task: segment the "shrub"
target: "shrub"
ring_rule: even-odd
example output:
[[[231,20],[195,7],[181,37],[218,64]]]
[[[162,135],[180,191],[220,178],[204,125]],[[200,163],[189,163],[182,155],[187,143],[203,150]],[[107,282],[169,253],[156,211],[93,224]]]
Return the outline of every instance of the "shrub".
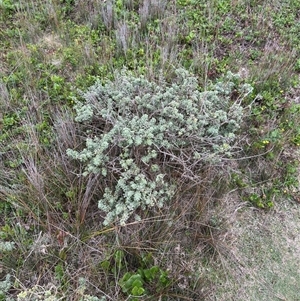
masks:
[[[139,207],[143,210],[155,206],[162,207],[164,203],[171,199],[174,194],[176,186],[175,178],[185,179],[196,182],[200,181],[199,171],[212,164],[219,164],[234,153],[237,139],[236,135],[241,125],[245,109],[241,105],[242,99],[252,91],[251,85],[239,83],[238,76],[230,73],[220,81],[213,85],[209,91],[200,92],[196,78],[183,69],[178,69],[172,83],[168,83],[162,76],[157,82],[151,82],[142,76],[136,77],[124,70],[115,76],[115,80],[104,85],[98,82],[94,85],[83,95],[85,103],[77,102],[75,108],[77,115],[75,120],[83,124],[82,130],[85,137],[85,147],[81,150],[68,149],[67,153],[71,158],[79,160],[85,164],[84,175],[101,173],[105,187],[103,195],[99,202],[99,208],[106,212],[105,225],[109,224],[117,220],[123,225]]]

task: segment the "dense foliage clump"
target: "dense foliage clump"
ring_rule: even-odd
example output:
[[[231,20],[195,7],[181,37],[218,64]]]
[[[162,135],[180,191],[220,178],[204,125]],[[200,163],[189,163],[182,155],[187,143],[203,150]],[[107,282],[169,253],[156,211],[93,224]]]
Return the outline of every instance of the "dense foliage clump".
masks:
[[[183,69],[177,69],[175,78],[171,84],[162,78],[158,82],[150,81],[143,77],[134,77],[124,70],[120,74],[116,75],[115,80],[104,85],[98,82],[89,89],[84,95],[85,103],[78,102],[75,107],[77,113],[76,120],[84,124],[85,146],[81,151],[68,149],[68,155],[85,163],[84,175],[100,173],[109,185],[105,189],[103,196],[99,202],[99,208],[106,212],[105,225],[118,220],[124,224],[137,208],[145,209],[155,206],[161,207],[171,198],[175,190],[175,184],[172,178],[175,174],[181,178],[196,181],[200,180],[197,171],[206,166],[212,164],[220,164],[224,158],[228,158],[235,149],[236,135],[243,121],[244,109],[241,104],[243,98],[253,90],[249,84],[239,84],[238,76],[231,73],[211,87],[209,91],[200,92],[196,78]],[[233,99],[233,93],[238,96]]]

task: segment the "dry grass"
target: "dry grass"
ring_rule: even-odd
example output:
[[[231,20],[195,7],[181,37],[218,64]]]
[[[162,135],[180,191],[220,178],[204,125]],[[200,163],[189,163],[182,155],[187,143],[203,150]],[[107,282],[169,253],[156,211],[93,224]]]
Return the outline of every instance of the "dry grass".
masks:
[[[267,214],[256,209],[247,207],[241,208],[235,213],[235,217],[232,221],[231,228],[229,232],[230,236],[234,237],[234,241],[228,250],[228,255],[221,254],[221,259],[222,265],[215,272],[219,275],[219,271],[223,270],[223,276],[221,276],[220,283],[215,289],[215,295],[211,300],[265,300],[299,300],[298,284],[300,279],[299,274],[299,240],[297,234],[299,231],[299,217],[300,211],[298,206],[287,200],[284,200],[275,207],[273,211]]]

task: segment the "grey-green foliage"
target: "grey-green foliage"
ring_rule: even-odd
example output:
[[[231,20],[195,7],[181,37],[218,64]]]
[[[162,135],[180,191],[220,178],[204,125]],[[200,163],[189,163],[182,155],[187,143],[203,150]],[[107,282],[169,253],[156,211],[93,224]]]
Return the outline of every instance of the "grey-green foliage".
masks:
[[[0,251],[1,253],[6,252],[10,252],[14,250],[15,248],[15,243],[13,242],[8,242],[0,241]]]
[[[95,296],[86,295],[79,301],[106,301],[106,298],[105,297],[101,297],[101,299],[99,299],[99,298]]]
[[[64,299],[58,294],[57,289],[55,286],[50,284],[50,286],[48,287],[41,287],[37,285],[35,285],[31,288],[21,291],[17,296],[17,301],[36,301],[40,300],[47,301],[58,301]],[[79,287],[77,289],[77,293],[81,295],[80,301],[106,301],[106,297],[103,296],[98,298],[99,297],[88,295],[90,294],[86,294],[83,292],[87,289],[86,288],[85,284],[80,283]]]
[[[174,172],[181,177],[197,181],[197,170],[206,165],[220,163],[222,159],[231,155],[236,139],[236,134],[243,120],[244,109],[241,105],[242,99],[253,90],[250,85],[244,84],[239,84],[238,76],[230,73],[208,91],[200,92],[196,78],[183,69],[178,69],[172,84],[167,83],[162,77],[158,82],[151,82],[142,76],[136,77],[131,75],[125,70],[116,75],[115,80],[104,85],[98,82],[89,89],[84,95],[85,103],[78,102],[75,107],[77,113],[76,121],[84,123],[86,140],[84,148],[80,151],[68,149],[67,153],[71,157],[85,163],[85,170],[84,175],[101,173],[103,177],[110,180],[112,184],[106,187],[102,198],[99,202],[99,208],[106,213],[105,225],[117,220],[124,224],[137,208],[145,209],[154,206],[161,206],[173,196],[175,186],[171,184],[169,175]],[[237,96],[235,100],[230,99],[234,90]]]
[[[6,301],[12,300],[11,298],[7,296],[8,292],[12,285],[11,276],[10,274],[7,274],[5,280],[0,281],[0,300],[8,300]],[[11,253],[15,248],[15,243],[13,242],[7,242],[0,240],[0,254],[2,254]],[[3,232],[0,232],[0,236],[2,233]]]
[[[0,300],[11,300],[7,295],[8,292],[12,285],[11,279],[11,275],[9,274],[7,274],[5,280],[1,281],[0,282]]]

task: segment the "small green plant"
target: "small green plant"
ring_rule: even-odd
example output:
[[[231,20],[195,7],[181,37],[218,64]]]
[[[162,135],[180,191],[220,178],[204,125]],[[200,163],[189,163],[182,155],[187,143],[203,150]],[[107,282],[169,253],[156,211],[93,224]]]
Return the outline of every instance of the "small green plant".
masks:
[[[249,195],[249,201],[255,206],[261,209],[269,209],[273,207],[274,205],[274,204],[270,199],[270,195],[260,195],[256,193],[253,193]]]
[[[133,274],[132,274],[128,272],[128,273],[125,274],[119,283],[122,288],[123,292],[133,296],[136,297],[137,297],[141,296],[145,294],[145,290],[143,286],[144,286],[144,281],[139,273]],[[136,298],[132,298],[131,300],[137,300]]]
[[[148,269],[139,268],[137,272],[134,273],[128,272],[123,276],[119,282],[123,292],[130,296],[129,300],[134,301],[141,300],[137,297],[140,297],[144,295],[148,297],[152,294],[158,294],[168,287],[172,283],[168,276],[168,273],[157,266],[153,266]]]
[[[300,130],[292,139],[292,143],[297,146],[300,146]]]
[[[116,250],[110,257],[105,260],[102,261],[100,265],[104,272],[107,273],[112,273],[115,279],[116,278],[117,278],[120,273],[123,272],[126,267],[126,263],[124,251],[122,250]]]
[[[295,64],[295,71],[300,72],[300,59],[298,59]]]
[[[234,187],[240,188],[244,188],[248,186],[247,183],[245,183],[244,179],[238,174],[237,173],[233,173],[231,176],[231,182],[233,187],[236,188]]]
[[[65,265],[64,267],[63,263],[59,263],[55,266],[55,270],[54,274],[57,281],[59,281],[61,288],[63,288],[65,290],[67,289],[69,284],[68,281],[68,276],[65,270]],[[66,254],[63,249],[62,251],[60,251],[59,257],[63,260],[65,259],[66,255]]]
[[[292,161],[287,164],[286,165],[284,169],[283,180],[283,185],[284,189],[290,190],[290,191],[298,187],[299,183],[298,176],[298,169],[299,165],[298,161]]]
[[[0,0],[0,13],[1,11],[5,14],[9,14],[8,15],[13,12],[16,8],[16,4],[12,3],[15,1],[7,0]]]
[[[12,113],[10,114],[6,114],[3,118],[3,126],[5,130],[6,128],[6,130],[11,128],[18,124],[19,120],[19,118],[16,113]]]

